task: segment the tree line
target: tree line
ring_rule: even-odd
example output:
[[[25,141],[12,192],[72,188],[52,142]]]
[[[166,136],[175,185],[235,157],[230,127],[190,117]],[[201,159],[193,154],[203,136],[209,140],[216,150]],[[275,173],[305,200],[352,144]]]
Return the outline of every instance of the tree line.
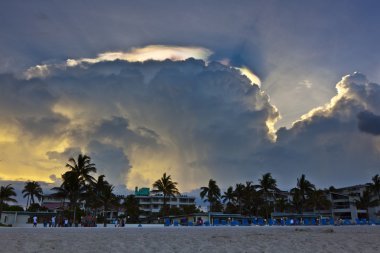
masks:
[[[207,186],[201,187],[200,197],[205,201],[209,203],[209,211],[214,212],[236,213],[251,216],[259,216],[268,218],[272,212],[279,212],[302,213],[305,211],[310,211],[317,213],[321,210],[325,210],[331,208],[331,203],[328,197],[329,194],[337,191],[332,185],[329,189],[317,189],[316,186],[309,181],[303,173],[298,179],[296,186],[290,190],[291,201],[288,201],[288,193],[281,191],[277,186],[277,181],[272,177],[271,173],[266,173],[258,180],[258,184],[255,184],[251,181],[247,181],[245,184],[239,183],[234,186],[228,187],[226,191],[222,193],[215,180],[210,179]],[[369,207],[380,205],[380,178],[378,174],[372,177],[372,182],[367,184],[362,196],[356,202],[357,208],[368,210]]]
[[[317,211],[331,207],[331,203],[327,197],[328,193],[335,191],[334,186],[327,189],[318,189],[303,175],[297,179],[296,187],[290,190],[292,200],[289,204],[288,196],[277,187],[277,182],[270,173],[265,173],[258,181],[258,185],[249,180],[245,183],[238,183],[234,186],[230,186],[222,193],[215,180],[210,179],[207,186],[200,187],[200,198],[209,203],[209,211],[214,212],[236,213],[251,216],[260,216],[268,218],[273,211],[282,212],[296,212],[301,213],[307,210]],[[109,210],[121,208],[127,211],[130,222],[137,222],[141,213],[138,201],[134,195],[118,196],[114,193],[114,186],[105,179],[105,175],[101,175],[96,178],[92,175],[97,172],[95,164],[91,162],[91,158],[86,155],[79,154],[77,159],[70,158],[66,166],[68,171],[61,175],[62,181],[61,185],[51,189],[52,193],[47,196],[61,200],[61,208],[68,211],[74,222],[78,222],[78,212],[83,215],[90,212],[96,216],[100,215]],[[162,177],[154,182],[152,192],[163,193],[163,205],[157,217],[162,216],[194,213],[200,211],[195,205],[178,208],[174,206],[170,207],[166,202],[170,198],[180,194],[177,187],[178,183],[173,181],[170,175],[164,173]],[[380,204],[380,178],[377,173],[372,179],[364,193],[356,203],[358,208],[363,209]],[[35,200],[41,201],[44,195],[40,184],[35,181],[27,181],[22,192],[23,197],[27,199],[27,211],[44,210]],[[17,202],[15,198],[16,194],[14,188],[10,185],[0,186],[0,220],[3,210],[11,210],[20,211],[6,203]],[[79,205],[84,204],[85,214]],[[104,227],[107,221],[103,216]],[[64,206],[67,200],[69,206]]]

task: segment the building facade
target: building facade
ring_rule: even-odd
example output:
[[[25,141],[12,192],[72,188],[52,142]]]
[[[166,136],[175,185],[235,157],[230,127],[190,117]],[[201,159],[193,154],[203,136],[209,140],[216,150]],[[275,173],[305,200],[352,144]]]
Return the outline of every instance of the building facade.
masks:
[[[368,189],[368,185],[356,185],[352,186],[336,189],[330,193],[330,200],[332,203],[332,213],[334,217],[345,219],[355,220],[359,218],[368,218],[371,220],[376,220],[380,218],[379,216],[380,206],[371,206],[367,209],[363,209],[357,208],[357,202],[362,198],[363,198],[365,193]],[[375,196],[370,196],[370,200],[375,200],[378,198]]]
[[[363,197],[365,193],[368,189],[368,185],[356,185],[348,187],[333,189],[325,192],[326,197],[331,203],[331,207],[326,210],[320,210],[316,211],[310,210],[305,210],[302,214],[294,213],[286,213],[276,212],[272,213],[272,218],[280,218],[284,217],[289,218],[328,218],[332,217],[335,221],[342,220],[349,220],[353,223],[357,222],[358,219],[367,219],[376,221],[380,219],[380,205],[367,207],[369,209],[358,208],[357,202]],[[292,196],[289,192],[286,197],[289,204],[290,204],[292,200]],[[371,200],[376,200],[377,196],[371,196]],[[282,195],[287,195],[283,193]]]
[[[135,192],[135,197],[139,203],[139,209],[145,214],[141,216],[146,216],[150,214],[159,213],[164,204],[164,197],[162,193],[155,193],[151,192],[149,188],[140,188],[140,189],[136,187]],[[166,196],[166,203],[168,207],[174,207],[181,208],[187,206],[195,205],[195,197],[184,195],[178,195],[174,197],[172,196]]]

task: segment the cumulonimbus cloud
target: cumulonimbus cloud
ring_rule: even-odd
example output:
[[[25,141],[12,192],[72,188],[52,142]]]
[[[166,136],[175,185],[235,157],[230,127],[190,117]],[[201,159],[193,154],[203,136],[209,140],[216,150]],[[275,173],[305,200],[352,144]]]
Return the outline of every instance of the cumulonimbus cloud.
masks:
[[[37,173],[41,180],[49,181],[52,174],[59,176],[64,170],[67,155],[81,151],[91,155],[95,163],[99,165],[99,172],[106,174],[114,184],[124,183],[130,188],[137,186],[146,186],[167,171],[180,183],[182,190],[192,190],[207,182],[210,177],[215,178],[223,186],[246,180],[255,180],[266,172],[272,172],[281,185],[291,185],[301,173],[306,173],[318,184],[324,186],[332,184],[339,178],[348,183],[370,177],[379,161],[379,140],[358,130],[358,113],[366,111],[379,115],[379,85],[368,82],[364,75],[357,73],[345,77],[337,85],[338,93],[329,104],[313,110],[298,121],[289,129],[281,128],[277,131],[272,127],[279,117],[279,112],[262,90],[234,67],[192,58],[159,61],[153,60],[131,62],[118,57],[110,59],[93,61],[78,60],[76,64],[62,66],[52,65],[42,69],[43,76],[31,74],[28,79],[18,79],[9,75],[0,76],[0,86],[7,92],[0,95],[3,106],[1,126],[5,129],[14,129],[11,141],[1,143],[3,155],[9,166],[14,168],[13,175],[37,178]],[[4,167],[0,167],[0,176],[12,176]],[[13,158],[28,153],[21,161]],[[21,102],[12,107],[14,100]]]

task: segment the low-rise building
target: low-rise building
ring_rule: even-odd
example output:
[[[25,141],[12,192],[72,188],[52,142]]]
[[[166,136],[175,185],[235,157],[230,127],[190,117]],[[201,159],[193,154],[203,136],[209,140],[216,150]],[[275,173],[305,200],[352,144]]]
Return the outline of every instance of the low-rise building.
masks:
[[[317,218],[332,217],[335,221],[342,220],[349,220],[353,223],[357,222],[358,219],[368,218],[371,220],[378,220],[379,218],[380,206],[371,206],[366,209],[362,209],[358,208],[357,202],[362,198],[366,190],[368,190],[368,185],[355,185],[353,186],[347,187],[326,191],[326,197],[331,203],[331,208],[324,210],[318,210],[317,212],[312,210],[305,210],[302,214],[294,213],[288,213],[276,212],[272,213],[272,218],[296,218],[300,219],[305,218]],[[288,203],[291,203],[292,196],[289,192],[288,197]],[[375,200],[377,196],[371,196],[371,200]]]
[[[164,195],[161,193],[154,193],[148,188],[141,188],[135,187],[135,197],[138,201],[140,210],[146,215],[142,215],[142,218],[150,214],[159,213],[164,204]],[[175,196],[176,197],[170,196],[166,196],[166,203],[168,207],[174,207],[181,208],[185,206],[195,205],[195,197],[180,194]]]
[[[330,193],[330,199],[332,203],[332,212],[335,217],[350,219],[354,221],[359,218],[368,218],[371,220],[376,220],[379,218],[376,214],[380,211],[380,205],[374,206],[369,206],[368,209],[361,209],[357,208],[357,202],[362,198],[363,198],[365,193],[368,189],[368,185],[355,185],[353,186],[345,187],[336,189]],[[370,196],[370,200],[376,200],[378,196]]]

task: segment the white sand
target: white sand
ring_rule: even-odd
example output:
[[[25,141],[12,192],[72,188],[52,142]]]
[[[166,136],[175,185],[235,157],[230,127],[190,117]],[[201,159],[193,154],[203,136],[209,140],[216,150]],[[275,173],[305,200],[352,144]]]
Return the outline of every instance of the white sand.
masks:
[[[327,226],[320,227],[206,227],[130,228],[0,228],[0,252],[126,252],[152,252],[156,253],[163,252],[230,252],[380,252],[380,226],[343,226],[339,227]]]

